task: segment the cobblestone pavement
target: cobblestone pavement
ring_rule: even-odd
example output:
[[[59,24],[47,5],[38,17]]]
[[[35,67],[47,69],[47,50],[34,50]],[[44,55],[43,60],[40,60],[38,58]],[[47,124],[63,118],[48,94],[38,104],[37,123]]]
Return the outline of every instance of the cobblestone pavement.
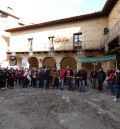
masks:
[[[115,97],[111,95],[106,93],[99,93],[98,94],[96,90],[89,90],[89,91],[85,93],[81,93],[77,91],[73,91],[75,92],[64,90],[64,91],[53,89],[47,90],[36,88],[30,88],[26,89],[18,88],[14,88],[16,89],[12,89],[0,90],[0,129],[120,129],[120,102],[113,103],[113,98]]]

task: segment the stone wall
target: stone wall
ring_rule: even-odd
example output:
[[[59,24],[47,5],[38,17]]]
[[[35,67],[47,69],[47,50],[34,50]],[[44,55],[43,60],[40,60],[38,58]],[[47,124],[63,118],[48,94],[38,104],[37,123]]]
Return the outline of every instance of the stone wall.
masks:
[[[108,28],[111,29],[119,20],[120,22],[120,0],[118,0],[118,2],[116,4],[113,8],[111,12],[108,17]]]
[[[61,41],[56,43],[55,46],[55,50],[72,50],[73,48],[73,34],[76,33],[82,32],[82,37],[83,43],[82,45],[83,49],[95,49],[100,47],[100,40],[103,35],[103,31],[104,29],[107,25],[107,18],[105,17],[101,18],[100,18],[89,20],[81,21],[77,23],[67,24],[66,24],[55,26],[54,25],[50,27],[40,28],[23,31],[19,31],[17,32],[11,33],[11,44],[10,51],[19,51],[17,52],[24,51],[28,51],[29,46],[28,45],[28,38],[33,38],[33,50],[36,51],[47,51],[49,50],[48,37],[53,36],[62,38],[67,37],[68,41],[64,42]]]

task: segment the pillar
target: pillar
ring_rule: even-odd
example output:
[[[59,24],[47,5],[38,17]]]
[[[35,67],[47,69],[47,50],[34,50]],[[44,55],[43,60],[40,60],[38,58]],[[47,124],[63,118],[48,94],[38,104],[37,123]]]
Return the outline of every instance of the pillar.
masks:
[[[60,69],[60,64],[63,57],[59,54],[57,54],[55,58],[56,62],[56,65],[57,69]]]

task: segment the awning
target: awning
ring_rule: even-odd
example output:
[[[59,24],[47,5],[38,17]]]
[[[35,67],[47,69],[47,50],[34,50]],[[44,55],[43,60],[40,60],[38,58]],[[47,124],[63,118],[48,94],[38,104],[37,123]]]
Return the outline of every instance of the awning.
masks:
[[[79,62],[82,63],[90,63],[103,62],[109,61],[116,60],[116,55],[109,55],[109,56],[95,57],[87,57],[79,58]]]

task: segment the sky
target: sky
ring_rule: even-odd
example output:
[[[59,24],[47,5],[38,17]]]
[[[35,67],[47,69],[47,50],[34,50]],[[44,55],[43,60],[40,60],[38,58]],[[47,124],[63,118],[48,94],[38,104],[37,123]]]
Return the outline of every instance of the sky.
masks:
[[[12,13],[22,19],[22,21],[26,22],[27,23],[37,23],[54,20],[57,19],[65,18],[69,17],[76,16],[83,14],[95,12],[102,10],[103,7],[106,1],[107,0],[0,0],[0,9],[7,11],[7,7],[10,7],[14,10],[8,10]]]

